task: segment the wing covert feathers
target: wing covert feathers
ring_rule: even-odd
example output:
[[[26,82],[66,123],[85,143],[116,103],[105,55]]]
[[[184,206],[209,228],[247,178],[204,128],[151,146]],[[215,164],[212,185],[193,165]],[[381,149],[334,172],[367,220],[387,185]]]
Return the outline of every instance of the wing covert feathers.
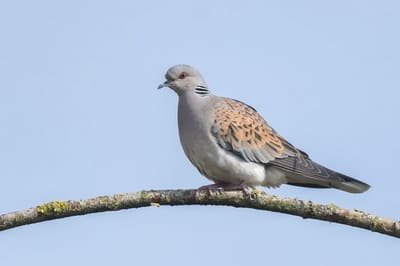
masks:
[[[266,163],[277,158],[283,158],[289,155],[295,155],[294,151],[288,149],[288,143],[283,140],[267,123],[257,112],[255,109],[239,101],[225,98],[217,104],[215,109],[212,130],[213,135],[215,136],[219,145],[225,149],[233,152],[248,161]]]

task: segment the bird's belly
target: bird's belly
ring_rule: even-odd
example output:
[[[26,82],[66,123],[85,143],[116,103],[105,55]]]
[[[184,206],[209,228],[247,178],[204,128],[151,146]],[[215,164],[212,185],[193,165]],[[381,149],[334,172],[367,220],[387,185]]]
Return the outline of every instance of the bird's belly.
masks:
[[[185,147],[184,148],[186,154],[190,160],[204,176],[216,182],[223,182],[233,184],[239,184],[244,181],[249,185],[261,185],[269,187],[274,187],[278,186],[286,181],[283,175],[267,168],[262,164],[252,162],[248,162],[230,152],[225,150],[217,145],[216,143],[205,145],[200,145]]]

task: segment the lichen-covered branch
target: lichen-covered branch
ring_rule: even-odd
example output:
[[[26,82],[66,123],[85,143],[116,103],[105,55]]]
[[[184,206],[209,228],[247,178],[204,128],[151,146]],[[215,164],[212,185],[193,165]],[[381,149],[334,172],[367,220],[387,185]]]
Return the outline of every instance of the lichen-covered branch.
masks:
[[[338,223],[361,228],[395,237],[400,238],[400,221],[393,220],[380,217],[357,210],[350,210],[341,208],[332,204],[324,205],[302,200],[287,198],[283,198],[266,194],[262,192],[252,192],[251,196],[247,196],[238,191],[232,191],[217,193],[212,193],[212,195],[196,194],[196,190],[153,190],[133,193],[119,194],[108,196],[103,196],[81,200],[55,201],[47,203],[25,210],[4,214],[0,216],[0,231],[24,225],[66,217],[89,214],[98,212],[113,211],[124,209],[166,205],[174,206],[181,205],[222,205],[235,207],[248,208],[278,212],[299,216],[303,218],[309,218]]]

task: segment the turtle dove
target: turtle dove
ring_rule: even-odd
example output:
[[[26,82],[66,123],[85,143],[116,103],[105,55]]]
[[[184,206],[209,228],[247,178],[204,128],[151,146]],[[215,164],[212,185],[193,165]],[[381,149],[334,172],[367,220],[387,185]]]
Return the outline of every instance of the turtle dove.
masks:
[[[179,97],[178,112],[178,122],[180,141],[187,157],[200,173],[215,183],[210,185],[199,188],[199,190],[222,189],[242,189],[246,191],[250,187],[258,186],[275,187],[285,184],[305,187],[322,188],[334,188],[353,193],[360,193],[369,189],[369,185],[361,181],[329,169],[313,161],[306,153],[292,145],[276,132],[261,116],[254,108],[242,102],[228,98],[213,95],[201,75],[195,68],[188,65],[177,65],[170,68],[165,75],[166,81],[158,87],[168,87],[177,93]]]

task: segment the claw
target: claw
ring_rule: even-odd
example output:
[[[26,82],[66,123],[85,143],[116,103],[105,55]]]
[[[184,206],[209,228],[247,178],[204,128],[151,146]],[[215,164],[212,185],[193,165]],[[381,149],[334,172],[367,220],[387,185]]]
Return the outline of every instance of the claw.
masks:
[[[251,198],[252,190],[248,185],[247,185],[245,181],[243,181],[239,184],[236,184],[218,183],[203,186],[198,188],[196,192],[196,196],[197,196],[203,192],[206,192],[209,196],[214,192],[221,193],[225,191],[230,191],[241,190],[246,196],[250,196]]]
[[[200,196],[198,195],[205,191],[208,196],[209,196],[213,193],[211,192],[216,192],[220,194],[221,193],[224,191],[224,184],[220,183],[214,183],[216,184],[207,185],[199,187],[196,192],[196,196]]]
[[[239,187],[243,192],[246,196],[251,196],[252,190],[244,181],[242,181],[239,186]]]

